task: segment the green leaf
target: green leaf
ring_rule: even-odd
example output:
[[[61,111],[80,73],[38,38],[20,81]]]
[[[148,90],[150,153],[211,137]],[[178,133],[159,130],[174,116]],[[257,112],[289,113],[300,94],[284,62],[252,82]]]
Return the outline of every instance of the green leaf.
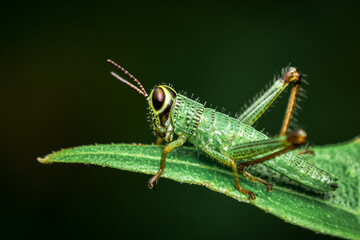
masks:
[[[190,147],[182,147],[168,154],[165,171],[162,176],[179,182],[202,185],[214,191],[222,193],[239,201],[255,205],[265,211],[281,218],[290,223],[298,225],[324,234],[328,234],[345,238],[351,238],[360,239],[360,210],[359,205],[360,179],[360,140],[357,138],[346,143],[313,148],[315,155],[303,156],[309,161],[339,178],[337,191],[322,193],[314,191],[294,182],[261,164],[256,165],[250,169],[252,173],[268,180],[273,184],[273,191],[268,193],[262,184],[252,182],[242,177],[240,179],[242,186],[256,193],[257,199],[252,201],[235,189],[231,169],[218,164],[202,152]],[[158,171],[162,150],[162,146],[143,145],[113,144],[109,145],[82,146],[53,153],[43,158],[37,159],[43,163],[51,163],[55,162],[91,164],[110,167],[135,172],[139,172],[153,175]]]

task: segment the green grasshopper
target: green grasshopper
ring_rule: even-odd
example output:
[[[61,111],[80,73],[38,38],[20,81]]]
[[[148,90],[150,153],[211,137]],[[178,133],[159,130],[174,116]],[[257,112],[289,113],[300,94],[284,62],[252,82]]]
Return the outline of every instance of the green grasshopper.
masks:
[[[223,164],[232,168],[235,188],[245,195],[249,195],[250,199],[255,200],[255,194],[251,191],[241,187],[239,179],[239,172],[252,181],[256,181],[265,185],[268,191],[272,191],[272,186],[264,180],[254,176],[246,171],[246,167],[261,163],[296,181],[313,189],[326,192],[337,188],[336,179],[326,172],[305,161],[302,157],[292,151],[306,143],[307,135],[302,129],[289,133],[287,131],[298,93],[301,80],[301,75],[298,70],[292,67],[287,68],[279,79],[261,96],[236,119],[207,107],[177,92],[172,88],[166,85],[155,86],[149,96],[138,80],[122,67],[111,60],[107,61],[113,65],[133,80],[139,86],[137,87],[113,72],[110,73],[116,78],[132,88],[145,97],[148,103],[151,117],[152,128],[158,137],[156,144],[161,145],[164,139],[167,143],[164,147],[160,162],[160,168],[155,176],[151,178],[148,184],[148,188],[152,189],[164,170],[167,154],[176,148],[182,146],[187,140],[192,144]],[[289,84],[293,84],[288,105],[282,127],[278,137],[270,138],[263,133],[256,130],[252,126],[277,98]]]

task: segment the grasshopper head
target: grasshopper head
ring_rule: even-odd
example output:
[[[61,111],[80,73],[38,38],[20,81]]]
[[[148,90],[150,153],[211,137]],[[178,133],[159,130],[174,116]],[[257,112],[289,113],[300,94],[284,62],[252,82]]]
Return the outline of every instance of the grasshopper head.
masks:
[[[151,115],[151,120],[153,125],[153,129],[159,137],[163,138],[167,141],[172,141],[172,132],[173,128],[170,116],[170,112],[175,102],[176,94],[175,90],[168,86],[164,85],[160,85],[155,87],[151,92],[148,99],[149,108]]]
[[[109,59],[108,62],[120,70],[134,81],[138,86],[138,87],[124,79],[120,76],[113,72],[111,72],[111,75],[138,92],[140,94],[144,96],[148,102],[151,116],[151,120],[153,129],[158,136],[164,139],[168,142],[172,141],[174,133],[174,130],[170,116],[170,112],[174,103],[176,98],[176,94],[175,90],[170,87],[165,85],[156,86],[151,92],[149,96],[146,91],[140,82],[132,75],[126,70],[122,67],[113,61]]]

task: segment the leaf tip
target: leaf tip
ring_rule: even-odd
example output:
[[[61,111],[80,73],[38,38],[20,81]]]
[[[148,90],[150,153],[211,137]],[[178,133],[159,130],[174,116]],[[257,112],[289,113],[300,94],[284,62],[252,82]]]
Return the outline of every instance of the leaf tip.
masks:
[[[50,157],[46,156],[43,158],[39,157],[38,156],[37,161],[43,164],[47,164],[51,163],[49,158]]]

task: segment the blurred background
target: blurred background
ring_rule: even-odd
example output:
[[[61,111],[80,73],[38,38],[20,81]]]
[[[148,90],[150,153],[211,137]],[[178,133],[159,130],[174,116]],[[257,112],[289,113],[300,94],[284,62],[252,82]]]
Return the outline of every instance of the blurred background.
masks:
[[[109,75],[114,68],[105,62],[108,57],[122,65],[142,82],[147,91],[158,83],[171,83],[176,90],[183,90],[218,108],[234,114],[250,99],[270,82],[275,74],[290,63],[308,76],[309,85],[303,84],[308,98],[300,104],[303,110],[297,113],[298,126],[307,131],[310,145],[321,145],[342,142],[359,135],[359,53],[359,15],[356,7],[345,4],[288,2],[284,4],[266,3],[233,3],[228,1],[194,2],[178,4],[143,1],[119,1],[96,3],[79,1],[75,3],[55,2],[44,3],[24,2],[9,2],[3,5],[0,17],[2,28],[0,65],[1,69],[1,116],[0,121],[2,160],[0,175],[2,192],[1,203],[1,233],[7,238],[117,238],[179,239],[190,238],[282,238],[331,238],[287,223],[250,205],[239,202],[199,186],[181,184],[165,179],[160,180],[156,191],[147,190],[146,183],[150,176],[94,166],[57,164],[43,165],[37,162],[36,158],[62,148],[99,143],[153,143],[155,139],[146,120],[147,104],[142,96]],[[279,132],[285,110],[288,93],[258,122],[257,129],[266,129],[272,137]]]

